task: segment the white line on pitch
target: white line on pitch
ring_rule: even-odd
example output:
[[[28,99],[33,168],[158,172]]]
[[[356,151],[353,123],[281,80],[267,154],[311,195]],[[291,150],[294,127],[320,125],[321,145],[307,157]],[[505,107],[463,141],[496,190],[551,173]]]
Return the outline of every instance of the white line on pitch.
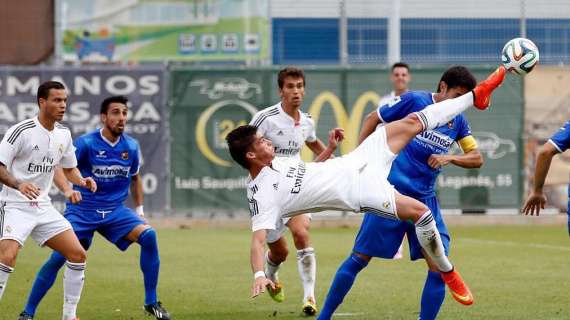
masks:
[[[333,317],[335,318],[338,317],[348,317],[361,316],[366,314],[362,312],[355,313],[352,313],[346,312],[348,313],[334,313]]]
[[[521,243],[509,241],[484,240],[481,239],[467,238],[460,238],[459,241],[463,241],[467,242],[484,244],[495,245],[513,246],[518,247],[525,247],[543,249],[548,249],[566,251],[570,251],[570,247],[559,246],[553,245],[540,244],[526,243]]]

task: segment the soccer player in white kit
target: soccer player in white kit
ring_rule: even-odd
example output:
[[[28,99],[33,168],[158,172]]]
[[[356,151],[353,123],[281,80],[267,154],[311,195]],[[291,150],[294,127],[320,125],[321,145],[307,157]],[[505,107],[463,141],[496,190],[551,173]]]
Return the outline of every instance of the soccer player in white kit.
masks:
[[[255,126],[260,134],[271,141],[275,149],[275,156],[300,160],[300,149],[305,145],[317,156],[325,150],[325,146],[316,136],[315,125],[309,114],[300,111],[305,93],[305,77],[302,69],[292,67],[288,67],[281,70],[278,75],[278,84],[281,101],[274,105],[264,109],[255,114],[249,125]],[[316,267],[315,249],[310,246],[309,231],[311,217],[309,213],[288,218],[283,218],[276,229],[269,231],[266,238],[269,249],[266,254],[265,271],[268,278],[274,282],[276,290],[270,289],[268,291],[271,297],[278,302],[282,302],[285,297],[282,283],[278,280],[278,271],[279,267],[289,254],[284,234],[286,227],[290,229],[297,252],[297,265],[304,292],[302,311],[307,315],[315,315],[317,311],[315,295]]]
[[[232,158],[249,172],[251,178],[248,183],[247,194],[252,222],[251,265],[254,276],[252,291],[253,298],[266,290],[266,286],[275,287],[264,271],[264,247],[268,230],[275,230],[282,218],[308,212],[327,210],[368,211],[388,218],[413,221],[419,243],[434,262],[455,299],[462,304],[469,305],[473,303],[473,297],[469,289],[444,253],[442,242],[433,217],[427,206],[415,199],[399,194],[387,181],[391,165],[397,154],[420,132],[437,128],[471,106],[481,109],[488,108],[492,91],[500,85],[505,77],[506,69],[502,66],[467,94],[431,105],[400,120],[390,123],[376,130],[353,151],[341,157],[321,162],[305,163],[300,160],[275,158],[274,148],[270,141],[257,132],[257,127],[247,125],[236,128],[226,138]],[[342,129],[337,128],[329,133],[329,146],[316,160],[325,160],[333,152],[337,142],[342,139]]]
[[[18,251],[29,235],[41,246],[47,246],[61,253],[67,260],[64,275],[64,291],[63,320],[76,319],[76,310],[83,285],[86,254],[67,220],[52,206],[49,195],[56,166],[61,166],[68,180],[76,185],[96,191],[96,183],[91,177],[83,178],[76,167],[77,163],[70,131],[58,123],[63,118],[66,108],[67,96],[65,88],[60,82],[48,81],[39,86],[37,96],[39,111],[38,116],[21,122],[11,127],[0,142],[0,181],[3,185],[0,198],[0,300],[5,289],[9,275],[14,271]]]

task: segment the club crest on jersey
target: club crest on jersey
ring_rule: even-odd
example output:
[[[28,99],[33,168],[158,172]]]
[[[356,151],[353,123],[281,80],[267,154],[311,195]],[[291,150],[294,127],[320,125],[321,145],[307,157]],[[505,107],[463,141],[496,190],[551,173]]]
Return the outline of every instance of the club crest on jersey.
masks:
[[[452,129],[453,127],[453,120],[452,120],[448,122],[447,125],[449,129]]]
[[[128,151],[123,151],[121,154],[121,159],[123,160],[127,160],[129,159],[129,155]]]
[[[59,144],[58,150],[60,154],[63,154],[63,145],[61,144]]]

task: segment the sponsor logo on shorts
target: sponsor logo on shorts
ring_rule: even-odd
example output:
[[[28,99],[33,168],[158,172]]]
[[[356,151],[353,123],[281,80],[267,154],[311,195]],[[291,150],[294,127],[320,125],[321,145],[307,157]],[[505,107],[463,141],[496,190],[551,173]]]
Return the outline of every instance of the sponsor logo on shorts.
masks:
[[[12,226],[7,225],[5,228],[6,233],[10,233],[14,230],[10,227]]]
[[[389,209],[391,206],[390,202],[389,201],[385,201],[383,204],[383,206],[385,209]]]

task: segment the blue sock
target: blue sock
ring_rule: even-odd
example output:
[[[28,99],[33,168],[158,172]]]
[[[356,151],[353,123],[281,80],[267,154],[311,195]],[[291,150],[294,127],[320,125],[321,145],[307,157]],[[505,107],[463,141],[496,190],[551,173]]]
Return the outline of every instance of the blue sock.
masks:
[[[54,251],[50,257],[42,267],[36,276],[34,283],[24,310],[28,315],[34,315],[39,304],[48,291],[53,285],[57,277],[58,272],[66,262],[66,258],[59,253]]]
[[[326,320],[330,319],[335,311],[342,302],[344,298],[351,288],[358,273],[367,266],[368,262],[354,254],[351,254],[344,262],[337,271],[337,272],[329,290],[324,306],[319,315],[318,320]]]
[[[139,235],[138,242],[141,246],[140,263],[140,267],[143,273],[145,292],[145,305],[153,304],[157,302],[157,289],[160,261],[158,250],[157,236],[155,230],[151,228],[148,228]]]
[[[421,307],[419,320],[432,320],[436,319],[438,313],[444,301],[445,297],[445,284],[439,272],[428,271],[422,295],[421,302]]]
[[[567,212],[568,216],[568,233],[570,237],[570,212]],[[570,206],[570,201],[569,204]]]

